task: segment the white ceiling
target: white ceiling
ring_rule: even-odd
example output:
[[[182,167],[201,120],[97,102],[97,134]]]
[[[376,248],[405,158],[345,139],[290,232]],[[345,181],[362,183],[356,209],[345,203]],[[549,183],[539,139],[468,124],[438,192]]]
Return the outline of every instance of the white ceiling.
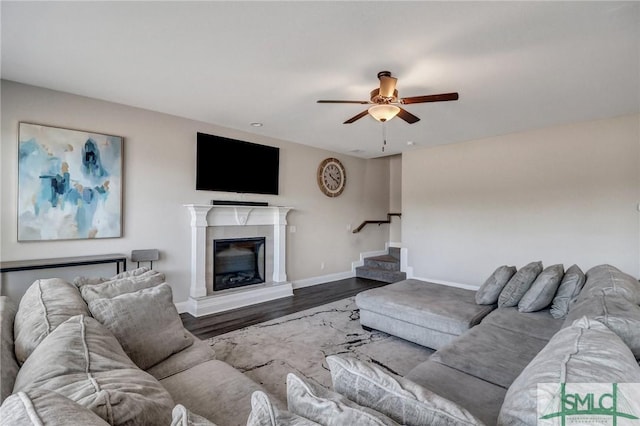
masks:
[[[156,2],[1,2],[1,78],[167,113],[271,137],[367,158],[382,155],[382,125],[368,116],[348,126],[341,122],[365,109],[363,104],[316,104],[316,99],[368,99],[369,92],[378,86],[377,71],[390,70],[398,78],[399,97],[458,91],[460,101],[409,105],[405,108],[422,119],[412,126],[397,118],[388,122],[386,155],[414,149],[406,143],[411,140],[418,147],[463,141],[560,124],[640,112],[640,3],[636,2]],[[250,127],[250,122],[263,122],[263,128]]]

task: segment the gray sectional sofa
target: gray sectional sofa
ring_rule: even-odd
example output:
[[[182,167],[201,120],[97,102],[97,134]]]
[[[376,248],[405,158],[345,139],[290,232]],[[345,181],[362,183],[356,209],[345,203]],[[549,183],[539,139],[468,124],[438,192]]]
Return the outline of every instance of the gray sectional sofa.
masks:
[[[557,412],[559,392],[579,393],[585,391],[606,396],[614,394],[621,405],[611,412],[640,417],[640,290],[637,280],[609,265],[594,266],[585,276],[575,265],[565,273],[558,264],[543,270],[538,261],[517,270],[512,267],[499,267],[478,292],[411,280],[367,291],[357,296],[363,326],[380,329],[438,350],[429,359],[401,378],[377,366],[351,358],[331,354],[326,360],[333,382],[332,391],[290,372],[287,379],[287,402],[278,401],[234,368],[217,360],[207,344],[196,339],[183,328],[162,275],[141,268],[106,280],[79,279],[73,284],[56,279],[35,281],[16,308],[5,296],[0,299],[0,425],[166,425],[179,426],[372,425],[534,425],[547,418],[579,421],[580,413]]]
[[[600,265],[589,270],[580,283],[578,267],[571,267],[561,282],[537,284],[537,278],[543,275],[541,265],[530,264],[525,272],[518,277],[514,276],[515,268],[501,283],[495,280],[496,272],[478,292],[412,280],[405,281],[360,293],[356,298],[363,326],[384,331],[438,350],[427,361],[417,366],[404,378],[458,404],[485,424],[526,425],[537,424],[537,385],[541,383],[556,384],[552,392],[559,392],[559,383],[637,383],[640,378],[640,305],[640,285],[636,279],[609,265]],[[640,386],[628,384],[627,396],[636,401],[630,409],[640,418]],[[530,289],[546,308],[533,312],[521,312],[537,304],[524,296]],[[477,305],[474,300],[486,292],[495,293],[489,297],[490,305]],[[515,291],[527,306],[506,300]],[[549,272],[546,276],[557,274],[558,267]],[[524,291],[512,288],[517,285],[525,287]],[[512,278],[519,282],[509,287]]]
[[[264,389],[224,362],[218,361],[209,345],[194,337],[183,327],[172,300],[171,289],[164,281],[165,275],[143,268],[106,279],[78,279],[74,284],[58,279],[38,280],[27,290],[18,307],[4,295],[0,300],[0,425],[137,425],[188,425],[199,424],[194,419],[207,420],[219,425],[245,425],[251,410],[251,393]]]

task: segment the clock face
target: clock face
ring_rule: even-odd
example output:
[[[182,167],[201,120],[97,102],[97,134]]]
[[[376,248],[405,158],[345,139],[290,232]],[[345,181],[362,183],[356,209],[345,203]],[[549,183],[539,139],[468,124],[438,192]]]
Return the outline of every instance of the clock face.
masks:
[[[346,176],[345,169],[341,162],[334,158],[327,158],[321,162],[318,168],[318,175],[317,173],[318,184],[322,192],[329,197],[335,197],[341,194],[345,188]]]

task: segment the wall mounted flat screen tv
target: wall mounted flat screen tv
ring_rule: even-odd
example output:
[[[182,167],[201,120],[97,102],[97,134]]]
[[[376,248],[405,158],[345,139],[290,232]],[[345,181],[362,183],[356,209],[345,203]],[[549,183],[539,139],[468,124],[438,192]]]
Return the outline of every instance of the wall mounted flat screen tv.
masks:
[[[279,148],[252,143],[198,132],[197,141],[196,189],[201,190],[278,195],[279,186]]]

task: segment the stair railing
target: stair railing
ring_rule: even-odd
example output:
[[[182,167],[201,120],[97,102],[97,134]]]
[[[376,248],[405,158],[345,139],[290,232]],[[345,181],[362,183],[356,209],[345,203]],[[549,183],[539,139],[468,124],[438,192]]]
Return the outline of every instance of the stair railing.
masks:
[[[362,222],[359,226],[352,231],[352,233],[358,233],[368,224],[378,224],[379,227],[382,223],[383,224],[391,223],[391,217],[394,216],[401,217],[401,213],[387,213],[387,219],[385,220],[366,220]]]

